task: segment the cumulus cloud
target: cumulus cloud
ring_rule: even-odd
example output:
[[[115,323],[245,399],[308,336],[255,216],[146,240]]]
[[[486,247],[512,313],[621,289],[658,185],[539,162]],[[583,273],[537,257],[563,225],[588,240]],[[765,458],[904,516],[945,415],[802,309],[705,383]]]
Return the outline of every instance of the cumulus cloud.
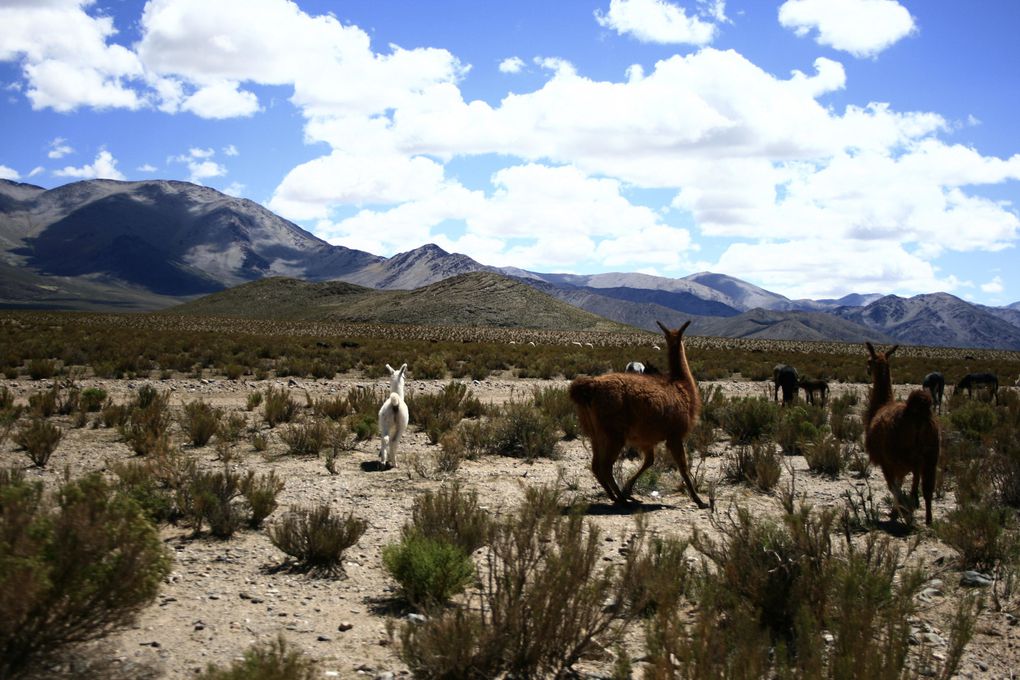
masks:
[[[210,148],[191,147],[186,154],[170,157],[167,161],[185,164],[189,171],[189,181],[200,184],[205,180],[226,175],[228,170],[222,165],[212,159],[215,155],[215,151]]]
[[[102,179],[125,180],[126,178],[116,167],[117,161],[108,150],[101,149],[95,158],[93,163],[78,167],[68,166],[53,172],[54,176],[80,179]]]
[[[498,68],[500,72],[513,74],[518,73],[523,69],[525,62],[520,57],[514,56],[505,59],[501,61]]]
[[[7,166],[0,164],[0,179],[15,181],[20,179],[20,174],[15,170]]]
[[[600,26],[614,30],[620,35],[630,35],[639,41],[664,44],[682,44],[705,45],[711,42],[715,36],[716,26],[710,22],[703,21],[696,16],[688,16],[686,10],[681,6],[665,0],[610,0],[609,11],[604,13],[600,10],[595,10],[595,17]],[[711,5],[711,10],[717,17],[724,16],[724,3],[716,2]]]
[[[156,172],[159,169],[155,166],[147,163],[135,168],[139,172],[149,174]]]
[[[1002,277],[997,275],[992,278],[992,280],[980,286],[981,290],[986,293],[995,294],[1001,293],[1005,290]]]
[[[142,64],[132,50],[109,42],[117,32],[110,17],[90,16],[85,10],[91,0],[70,0],[65,2],[25,3],[6,3],[0,7],[0,61],[19,61],[27,85],[26,94],[35,109],[49,108],[63,112],[72,111],[80,107],[138,109],[143,102],[130,84],[144,75]]]
[[[47,155],[51,159],[59,159],[69,154],[74,152],[74,149],[66,143],[67,140],[61,137],[55,137],[50,143],[50,149]]]
[[[182,110],[191,112],[203,118],[219,119],[251,116],[259,110],[259,104],[256,95],[252,92],[239,89],[238,83],[231,81],[221,81],[200,88],[181,102],[180,106]]]
[[[31,178],[44,172],[45,172],[45,168],[41,166],[36,166],[28,173],[27,178]]]
[[[231,157],[238,156],[239,152],[235,145],[231,144],[221,149],[225,156]]]
[[[816,42],[851,54],[857,57],[873,57],[915,31],[915,22],[908,10],[895,0],[786,0],[779,10],[779,23],[802,37],[817,31]]]
[[[243,183],[237,182],[233,182],[221,190],[223,193],[235,197],[241,197],[244,193],[246,187]]]

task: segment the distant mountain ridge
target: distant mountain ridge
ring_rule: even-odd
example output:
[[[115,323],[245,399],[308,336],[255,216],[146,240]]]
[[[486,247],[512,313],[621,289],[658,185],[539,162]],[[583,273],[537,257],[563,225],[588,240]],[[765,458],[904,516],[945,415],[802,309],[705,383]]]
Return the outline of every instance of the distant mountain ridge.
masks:
[[[481,289],[496,296],[508,284],[494,282],[509,277],[559,301],[617,322],[654,330],[656,319],[673,325],[692,318],[692,333],[737,337],[891,342],[1020,350],[1020,302],[1004,307],[976,306],[942,292],[905,298],[875,294],[851,294],[836,300],[793,300],[721,273],[699,272],[679,279],[624,272],[583,275],[532,272],[514,267],[496,268],[429,244],[386,258],[328,243],[255,203],[187,182],[88,180],[50,189],[0,179],[0,307],[149,310],[163,308],[206,294],[271,277],[286,277],[311,282],[350,282],[366,289],[411,292],[470,274],[500,275]],[[420,305],[425,298],[397,295],[400,304]],[[330,297],[343,289],[348,303],[355,299],[354,289],[328,288]],[[455,308],[440,306],[430,308],[458,318]],[[532,301],[547,306],[551,300],[543,296]],[[516,300],[526,297],[515,287]]]

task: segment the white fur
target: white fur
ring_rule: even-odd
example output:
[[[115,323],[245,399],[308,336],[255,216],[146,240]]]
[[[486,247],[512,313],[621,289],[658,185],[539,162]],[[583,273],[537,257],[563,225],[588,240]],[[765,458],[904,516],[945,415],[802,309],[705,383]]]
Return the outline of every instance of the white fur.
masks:
[[[641,373],[643,374],[645,370],[645,367],[643,363],[635,361],[632,361],[627,364],[625,368],[625,372]]]
[[[390,383],[391,393],[380,409],[378,416],[381,440],[379,456],[380,462],[385,467],[396,467],[395,457],[398,443],[407,426],[409,419],[409,412],[404,399],[404,376],[407,366],[405,362],[399,370],[394,370],[388,363],[386,367],[390,374]]]

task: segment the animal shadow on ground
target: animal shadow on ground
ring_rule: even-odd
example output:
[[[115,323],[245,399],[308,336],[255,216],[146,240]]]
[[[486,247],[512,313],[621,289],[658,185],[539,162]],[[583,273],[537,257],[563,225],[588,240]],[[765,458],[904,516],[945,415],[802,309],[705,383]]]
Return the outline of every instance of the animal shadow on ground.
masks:
[[[622,516],[676,507],[660,503],[636,503],[626,504],[606,503],[601,502],[588,505],[585,512],[586,516]],[[561,508],[561,514],[565,515],[569,514],[574,509],[569,506]]]
[[[360,469],[364,472],[383,472],[391,469],[378,460],[369,460],[360,462]]]
[[[373,597],[366,597],[363,601],[368,609],[373,615],[395,617],[403,617],[410,613],[415,611],[404,599],[394,594],[392,595]]]
[[[916,532],[916,526],[898,521],[889,519],[890,520],[879,520],[875,526],[876,529],[896,538],[903,538],[912,535]]]

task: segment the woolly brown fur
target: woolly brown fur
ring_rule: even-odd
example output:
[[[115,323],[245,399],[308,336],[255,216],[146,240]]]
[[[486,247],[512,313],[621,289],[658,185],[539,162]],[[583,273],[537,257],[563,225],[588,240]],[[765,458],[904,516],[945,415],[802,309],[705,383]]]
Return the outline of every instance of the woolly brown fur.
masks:
[[[708,507],[697,494],[690,477],[683,440],[699,418],[701,407],[700,395],[686,359],[682,338],[688,322],[676,330],[669,330],[659,322],[665,336],[670,367],[669,375],[655,375],[628,373],[612,373],[597,377],[579,376],[570,385],[569,394],[576,407],[582,431],[590,438],[592,449],[591,471],[614,503],[633,501],[632,490],[637,479],[654,461],[654,446],[664,441],[679,469],[688,492],[700,508]],[[613,466],[625,444],[642,451],[642,464],[621,489],[613,476]]]
[[[908,473],[913,474],[911,496],[916,507],[918,500],[919,483],[925,500],[925,522],[930,526],[932,519],[931,505],[940,450],[940,439],[938,426],[932,413],[932,396],[925,390],[913,390],[905,402],[894,401],[892,396],[891,377],[888,360],[898,346],[879,355],[870,343],[866,343],[869,353],[868,367],[873,379],[872,393],[864,417],[866,431],[865,446],[871,461],[880,467],[894,499],[893,519],[898,516],[902,502],[901,484]]]

